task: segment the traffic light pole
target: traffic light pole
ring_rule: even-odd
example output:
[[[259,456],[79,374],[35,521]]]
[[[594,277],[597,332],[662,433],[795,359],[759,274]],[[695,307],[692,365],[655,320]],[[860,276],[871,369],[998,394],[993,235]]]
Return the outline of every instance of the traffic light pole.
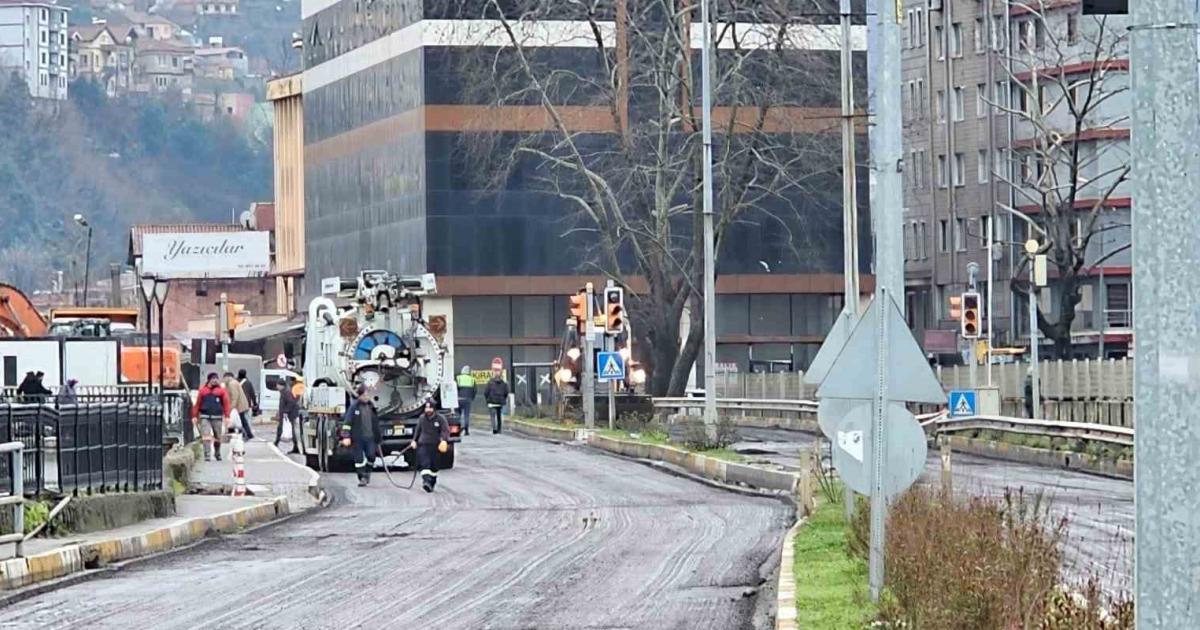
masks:
[[[616,410],[615,403],[615,394],[616,382],[608,379],[607,384],[608,389],[607,394],[607,403],[608,427],[610,431],[615,429]],[[606,352],[612,352],[616,350],[615,335],[605,334],[604,344]],[[612,280],[608,280],[607,285],[609,289],[614,288],[615,284]],[[627,375],[629,367],[626,361],[625,368]],[[607,301],[603,308],[608,309]]]
[[[586,428],[590,430],[595,429],[595,372],[594,365],[595,359],[593,335],[594,329],[594,287],[590,281],[585,288],[585,320],[583,328],[583,380],[581,391],[583,398],[583,409]]]
[[[228,299],[226,293],[221,293],[218,308],[218,333],[221,346],[221,371],[224,373],[229,371],[229,343],[228,332],[230,324],[227,320],[227,307]]]

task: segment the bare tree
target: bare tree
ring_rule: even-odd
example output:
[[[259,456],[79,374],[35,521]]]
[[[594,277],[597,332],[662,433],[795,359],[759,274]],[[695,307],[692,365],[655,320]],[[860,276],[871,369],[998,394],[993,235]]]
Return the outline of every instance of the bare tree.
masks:
[[[1038,329],[1053,342],[1060,357],[1071,349],[1071,331],[1087,280],[1093,270],[1130,247],[1128,221],[1117,218],[1112,211],[1113,200],[1125,194],[1122,188],[1130,173],[1127,124],[1129,113],[1121,96],[1129,90],[1128,51],[1125,30],[1111,25],[1107,16],[1082,16],[1054,9],[1041,0],[1028,0],[1020,5],[1029,12],[1016,21],[1006,65],[1013,96],[1000,106],[1015,116],[1017,131],[1011,154],[1017,168],[999,173],[1016,192],[1017,208],[1006,208],[1030,226],[1031,237],[1041,242],[1039,253],[1047,256],[1049,285],[1055,305],[1053,311],[1039,304]],[[1022,272],[1031,265],[1027,257],[1011,282],[1015,290],[1028,293],[1036,289]],[[1110,233],[1120,239],[1114,248],[1100,246]],[[1103,305],[1097,306],[1103,319]]]
[[[699,30],[697,0],[488,0],[473,33],[486,53],[460,72],[477,102],[486,102],[497,115],[520,116],[521,135],[469,133],[476,156],[500,156],[499,180],[519,171],[526,182],[556,200],[572,218],[562,235],[588,246],[581,253],[581,270],[602,273],[626,289],[636,339],[635,354],[649,364],[651,393],[679,395],[683,390],[703,339],[702,225]],[[836,103],[836,56],[812,52],[836,49],[836,35],[807,16],[833,13],[815,0],[721,0],[715,15],[714,93],[715,219],[717,252],[734,232],[756,230],[764,239],[755,255],[770,273],[836,268],[840,246],[828,238],[840,229],[837,136],[827,133],[837,127],[837,108],[810,105]],[[565,64],[545,51],[564,48],[582,51]],[[560,28],[547,20],[574,20],[575,30]],[[689,327],[681,340],[681,320],[687,315]]]

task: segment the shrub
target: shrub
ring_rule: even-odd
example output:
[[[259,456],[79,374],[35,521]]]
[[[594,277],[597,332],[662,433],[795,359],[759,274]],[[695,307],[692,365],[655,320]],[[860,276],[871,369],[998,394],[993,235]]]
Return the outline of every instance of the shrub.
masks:
[[[1052,517],[1040,495],[1006,492],[1003,498],[985,497],[956,498],[918,486],[901,497],[891,509],[888,531],[886,565],[887,586],[895,604],[884,608],[884,620],[893,624],[904,623],[913,628],[981,630],[1037,627],[1047,612],[1051,594],[1058,588],[1061,550],[1066,521]],[[857,539],[867,530],[858,521],[866,518],[862,509],[853,529]],[[852,540],[852,549],[862,541]]]

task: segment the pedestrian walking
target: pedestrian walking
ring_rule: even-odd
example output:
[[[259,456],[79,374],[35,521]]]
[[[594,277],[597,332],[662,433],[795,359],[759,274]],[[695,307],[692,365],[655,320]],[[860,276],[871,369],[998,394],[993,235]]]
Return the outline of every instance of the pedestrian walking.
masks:
[[[501,434],[502,426],[502,417],[503,409],[507,402],[509,394],[509,385],[503,378],[502,369],[494,368],[492,372],[492,377],[485,388],[484,397],[491,413],[492,427],[492,434]]]
[[[78,379],[69,379],[61,389],[57,397],[57,403],[60,405],[73,404],[77,404],[78,400],[77,389]]]
[[[302,453],[299,447],[301,440],[299,423],[300,415],[300,407],[299,402],[293,392],[293,384],[281,379],[279,383],[279,408],[277,418],[277,429],[274,444],[278,449],[282,437],[284,422],[289,423],[292,434],[292,448],[290,453],[295,454]]]
[[[456,378],[458,401],[458,411],[462,426],[464,436],[469,435],[471,409],[473,400],[476,395],[476,381],[470,370],[470,366],[463,366],[459,374]]]
[[[206,384],[202,386],[192,407],[191,416],[195,431],[201,435],[204,443],[205,461],[221,460],[220,448],[222,435],[229,423],[231,408],[229,397],[216,372],[208,373]]]
[[[254,438],[253,432],[250,425],[251,407],[241,384],[235,377],[232,372],[225,372],[223,384],[229,396],[232,409],[237,412],[238,422],[234,425],[239,425],[246,441]]]
[[[436,486],[438,478],[438,455],[448,451],[449,431],[448,422],[442,414],[438,413],[435,404],[431,401],[426,401],[423,413],[419,418],[411,445],[416,451],[417,464],[422,478],[422,487],[428,493],[432,493]]]
[[[258,416],[261,412],[260,404],[258,398],[256,389],[248,377],[245,368],[238,371],[238,380],[242,387],[244,393],[250,406],[252,418]]]
[[[352,449],[354,464],[359,486],[363,487],[369,484],[374,460],[381,435],[377,412],[369,388],[360,384],[356,389],[356,396],[347,409],[342,422],[342,445]]]

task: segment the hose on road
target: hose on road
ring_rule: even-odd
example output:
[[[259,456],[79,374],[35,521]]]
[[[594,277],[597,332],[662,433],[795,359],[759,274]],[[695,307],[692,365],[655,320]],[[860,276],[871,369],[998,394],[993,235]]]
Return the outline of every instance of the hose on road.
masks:
[[[393,486],[399,489],[411,490],[415,483],[417,475],[417,468],[414,464],[412,477],[408,485],[404,486],[394,480],[390,472],[386,459],[383,454],[381,446],[377,445],[377,453],[382,462],[385,475]],[[402,455],[413,447],[411,443],[396,454]]]

